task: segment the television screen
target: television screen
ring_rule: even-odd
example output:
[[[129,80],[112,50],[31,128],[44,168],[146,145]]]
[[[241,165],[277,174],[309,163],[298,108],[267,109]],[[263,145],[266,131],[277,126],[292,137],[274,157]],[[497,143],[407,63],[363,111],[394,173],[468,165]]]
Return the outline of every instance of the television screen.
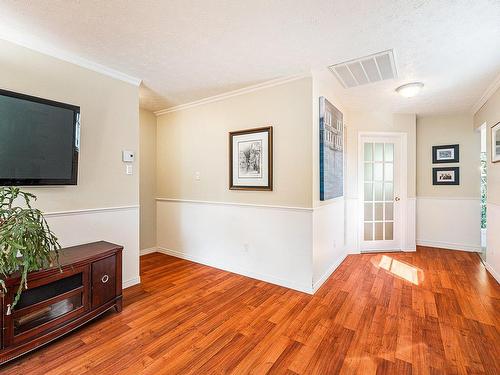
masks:
[[[0,90],[0,185],[76,185],[77,181],[79,142],[79,118],[80,108],[75,106],[2,90]]]

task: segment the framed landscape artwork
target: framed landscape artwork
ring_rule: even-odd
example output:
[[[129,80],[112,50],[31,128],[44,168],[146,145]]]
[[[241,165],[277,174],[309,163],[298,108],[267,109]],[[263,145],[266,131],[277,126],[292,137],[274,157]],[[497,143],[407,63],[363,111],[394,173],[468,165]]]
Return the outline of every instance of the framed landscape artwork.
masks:
[[[271,191],[273,188],[273,127],[266,127],[230,132],[229,137],[229,188],[232,190],[264,190]]]
[[[433,164],[446,163],[459,163],[459,144],[454,145],[434,146],[432,148],[432,152]]]
[[[343,114],[324,97],[319,97],[319,104],[320,106],[319,110],[320,164],[320,200],[327,200],[343,196],[343,162],[344,140],[344,135]]]
[[[459,167],[447,167],[445,168],[433,168],[433,185],[460,185],[460,174]]]
[[[492,151],[491,149],[492,155],[492,162],[495,163],[500,162],[500,122],[493,126],[492,129],[491,135]]]

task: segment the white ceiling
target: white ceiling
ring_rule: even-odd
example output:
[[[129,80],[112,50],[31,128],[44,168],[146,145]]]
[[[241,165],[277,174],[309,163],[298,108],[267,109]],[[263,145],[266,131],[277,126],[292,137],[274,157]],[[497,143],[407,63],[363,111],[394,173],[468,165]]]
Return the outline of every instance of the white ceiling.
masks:
[[[399,78],[346,90],[338,83],[339,94],[346,108],[421,113],[468,112],[500,71],[500,0],[397,0],[176,0],[165,1],[85,0],[0,0],[0,36],[12,40],[24,40],[41,48],[63,51],[142,79],[141,106],[153,110],[158,110],[244,87],[272,79],[325,68],[329,65],[394,48]],[[425,82],[425,88],[419,97],[408,99],[400,97],[393,91],[397,86],[415,80]]]

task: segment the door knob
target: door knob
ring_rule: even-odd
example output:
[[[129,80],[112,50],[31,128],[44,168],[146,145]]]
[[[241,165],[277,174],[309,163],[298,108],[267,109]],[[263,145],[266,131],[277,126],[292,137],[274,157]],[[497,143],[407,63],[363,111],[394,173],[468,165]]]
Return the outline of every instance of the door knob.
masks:
[[[401,200],[400,199],[399,197],[395,197],[395,201],[397,202]]]

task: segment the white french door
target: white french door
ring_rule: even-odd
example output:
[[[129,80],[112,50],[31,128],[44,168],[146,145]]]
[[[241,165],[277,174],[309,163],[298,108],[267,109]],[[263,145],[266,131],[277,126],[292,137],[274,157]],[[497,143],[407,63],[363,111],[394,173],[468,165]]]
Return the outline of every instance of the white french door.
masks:
[[[401,242],[402,232],[401,197],[402,189],[401,183],[402,177],[401,163],[402,157],[402,142],[401,135],[397,134],[392,135],[385,133],[378,135],[360,135],[359,166],[359,186],[361,207],[360,208],[360,250],[364,252],[369,251],[398,251],[402,250]]]

